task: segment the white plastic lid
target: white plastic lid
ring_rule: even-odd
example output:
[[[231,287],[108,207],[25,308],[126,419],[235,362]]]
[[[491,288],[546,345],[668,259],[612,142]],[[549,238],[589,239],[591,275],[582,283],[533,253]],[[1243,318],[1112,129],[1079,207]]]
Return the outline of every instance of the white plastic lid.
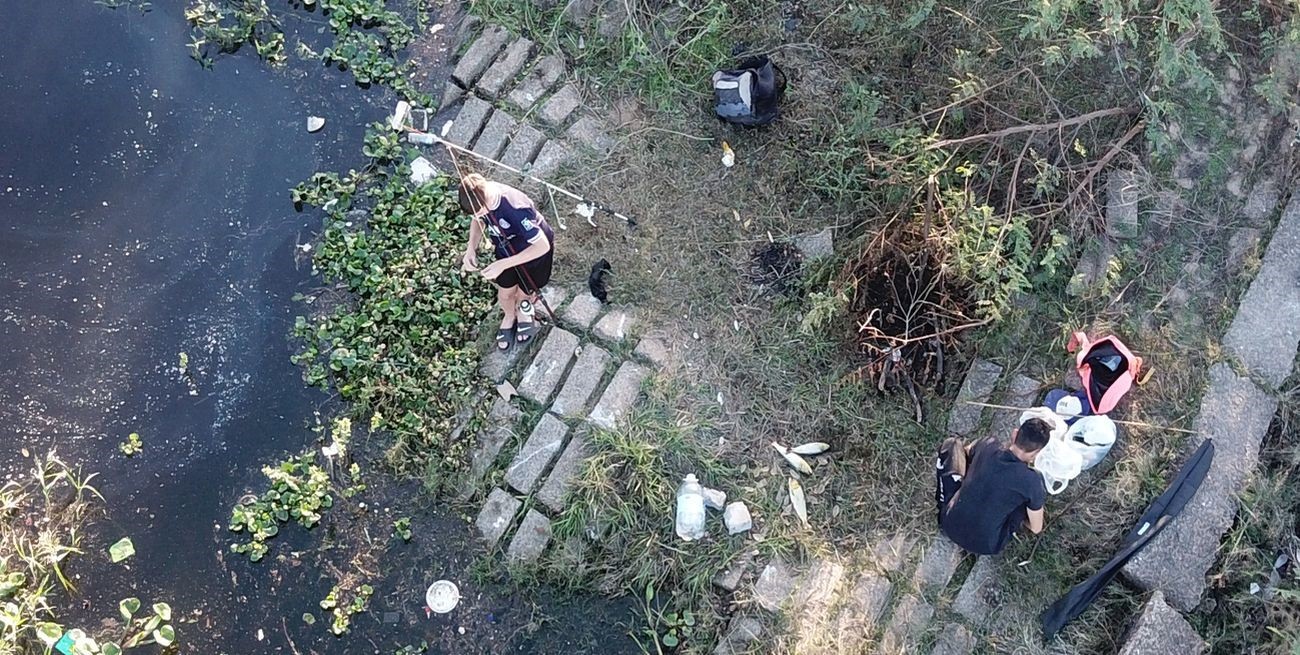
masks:
[[[1055,412],[1060,415],[1067,417],[1072,417],[1079,416],[1082,412],[1083,408],[1080,400],[1077,396],[1071,395],[1067,395],[1058,401],[1055,408]]]
[[[426,605],[435,613],[444,614],[453,610],[458,604],[460,599],[458,587],[452,582],[448,580],[437,580],[426,590]]]

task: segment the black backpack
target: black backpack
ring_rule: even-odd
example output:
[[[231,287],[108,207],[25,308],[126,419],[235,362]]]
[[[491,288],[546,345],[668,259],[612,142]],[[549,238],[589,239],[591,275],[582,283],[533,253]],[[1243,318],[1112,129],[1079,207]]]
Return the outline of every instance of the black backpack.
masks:
[[[715,72],[712,78],[715,95],[715,111],[720,118],[730,123],[748,126],[757,126],[769,124],[779,116],[779,103],[784,92],[786,83],[784,74],[765,56],[759,56],[739,62],[739,68]]]

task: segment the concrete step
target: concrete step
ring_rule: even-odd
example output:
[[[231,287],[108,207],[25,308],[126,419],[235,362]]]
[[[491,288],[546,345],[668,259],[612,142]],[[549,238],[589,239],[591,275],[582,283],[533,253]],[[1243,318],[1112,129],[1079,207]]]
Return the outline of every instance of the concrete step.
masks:
[[[521,37],[510,43],[491,66],[483,74],[476,86],[477,90],[486,97],[496,99],[502,97],[505,91],[527,64],[535,48],[535,44],[529,39]]]
[[[574,357],[579,341],[578,336],[559,328],[553,328],[547,336],[536,356],[524,371],[517,386],[518,393],[522,397],[544,405],[548,403],[557,388]]]
[[[882,572],[899,572],[908,561],[915,544],[912,540],[903,534],[899,533],[879,541],[872,547],[872,557],[874,565]]]
[[[1300,337],[1300,294],[1297,289],[1300,278],[1300,194],[1296,194],[1289,203],[1269,241],[1258,273],[1250,285],[1222,342],[1230,354],[1238,359],[1249,373],[1276,390],[1292,372]]]
[[[548,413],[543,415],[506,471],[505,480],[511,487],[522,493],[530,493],[550,463],[561,450],[568,432],[568,427],[558,419]]]
[[[452,79],[463,87],[468,88],[486,71],[510,39],[509,31],[498,25],[488,25],[483,32],[466,50],[453,70]]]
[[[796,626],[797,634],[795,652],[811,655],[833,652],[835,638],[829,610],[838,597],[844,574],[844,565],[826,558],[815,563],[803,577],[798,586],[791,612],[793,616],[792,623]]]
[[[773,559],[763,569],[753,587],[753,597],[758,606],[770,612],[779,612],[791,595],[795,586],[795,579],[788,566],[780,559]]]
[[[966,627],[956,623],[951,623],[944,626],[936,638],[934,646],[929,655],[970,655],[975,648],[976,642],[974,637]]]
[[[997,595],[999,578],[996,573],[1001,559],[996,556],[983,556],[978,559],[963,583],[953,603],[953,610],[974,625],[982,624],[991,617],[994,609],[998,606]]]
[[[558,55],[549,55],[542,58],[524,77],[516,88],[507,95],[508,101],[521,111],[529,111],[544,95],[548,93],[565,74],[565,66],[563,58]]]
[[[1003,370],[1000,365],[981,359],[976,359],[968,371],[949,414],[947,429],[950,435],[965,438],[970,438],[978,427],[985,408],[963,401],[987,402]]]
[[[881,639],[879,651],[881,655],[909,655],[915,652],[920,638],[931,621],[934,611],[933,607],[918,594],[910,594],[900,599],[894,608],[892,617]]]
[[[588,420],[593,424],[607,430],[612,430],[627,417],[640,394],[641,386],[649,375],[649,370],[642,366],[631,361],[625,361],[619,368],[615,375],[588,416]]]
[[[548,411],[567,419],[577,418],[583,415],[604,377],[612,359],[607,351],[589,342],[583,347],[561,389]]]
[[[866,645],[871,635],[875,632],[893,593],[893,585],[885,575],[872,571],[867,571],[857,577],[843,602],[834,621],[834,633],[838,639],[837,646],[834,652],[838,655],[856,655],[866,652]]]
[[[913,576],[913,583],[916,590],[926,594],[935,594],[943,590],[948,584],[964,556],[962,549],[941,533],[936,533],[927,548]]]
[[[483,100],[472,95],[467,97],[453,121],[452,125],[446,136],[447,141],[459,146],[468,148],[483,128],[493,110],[490,104]]]
[[[1007,388],[1000,397],[999,404],[1015,407],[1029,408],[1035,406],[1040,399],[1039,392],[1041,385],[1038,381],[1023,375],[1017,374],[1010,382]],[[1009,442],[1011,433],[1018,425],[1020,412],[1008,410],[995,410],[990,434],[1003,442]]]
[[[551,521],[534,509],[529,509],[520,525],[507,550],[506,556],[508,561],[514,564],[533,564],[538,560],[548,544],[552,535]]]
[[[1200,655],[1207,650],[1207,646],[1187,621],[1176,611],[1167,605],[1163,594],[1157,590],[1144,605],[1141,612],[1129,631],[1117,655]]]

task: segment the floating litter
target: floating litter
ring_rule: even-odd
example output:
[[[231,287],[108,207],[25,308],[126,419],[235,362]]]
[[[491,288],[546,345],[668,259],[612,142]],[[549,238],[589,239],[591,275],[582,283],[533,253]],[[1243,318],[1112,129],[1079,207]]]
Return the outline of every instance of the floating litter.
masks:
[[[450,612],[458,605],[460,598],[457,585],[448,580],[440,580],[433,583],[426,591],[426,604],[435,613],[444,614]]]

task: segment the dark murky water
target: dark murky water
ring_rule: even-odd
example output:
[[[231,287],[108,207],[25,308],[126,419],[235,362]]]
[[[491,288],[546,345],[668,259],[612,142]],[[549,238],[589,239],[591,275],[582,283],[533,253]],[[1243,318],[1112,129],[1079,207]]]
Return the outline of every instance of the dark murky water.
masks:
[[[169,601],[189,621],[178,624],[184,653],[391,652],[397,644],[431,640],[441,652],[633,652],[618,621],[632,620],[626,607],[588,599],[525,599],[505,590],[476,587],[466,574],[476,550],[465,522],[440,509],[414,513],[418,544],[381,560],[372,611],[357,620],[354,633],[338,640],[300,620],[330,588],[330,572],[297,565],[297,558],[253,566],[226,553],[231,538],[225,527],[231,504],[246,487],[260,483],[259,466],[313,441],[306,426],[325,396],[306,389],[289,357],[288,331],[297,308],[290,297],[314,284],[297,251],[319,225],[316,215],[295,213],[286,189],[313,172],[358,166],[363,125],[382,117],[391,103],[378,91],[357,89],[346,75],[298,61],[274,72],[247,53],[220,58],[212,71],[203,70],[185,54],[189,38],[180,1],[157,1],[149,14],[126,6],[112,11],[87,0],[0,0],[0,281],[0,364],[8,375],[0,390],[0,461],[8,471],[23,465],[18,450],[50,447],[98,472],[109,514],[86,543],[74,615],[86,625],[114,613],[119,597]],[[469,599],[458,613],[429,621],[408,588],[440,577],[456,579]],[[322,19],[270,3],[285,13],[286,29],[312,41]],[[326,536],[290,528],[272,553],[318,548]],[[129,534],[138,551],[127,567],[105,565],[105,545]],[[143,435],[145,453],[128,461],[116,447],[132,431]],[[187,353],[197,393],[176,373],[180,352]],[[328,119],[323,132],[309,135],[303,126],[309,113]],[[397,623],[380,623],[384,611],[400,612]],[[418,496],[395,482],[386,492]]]

